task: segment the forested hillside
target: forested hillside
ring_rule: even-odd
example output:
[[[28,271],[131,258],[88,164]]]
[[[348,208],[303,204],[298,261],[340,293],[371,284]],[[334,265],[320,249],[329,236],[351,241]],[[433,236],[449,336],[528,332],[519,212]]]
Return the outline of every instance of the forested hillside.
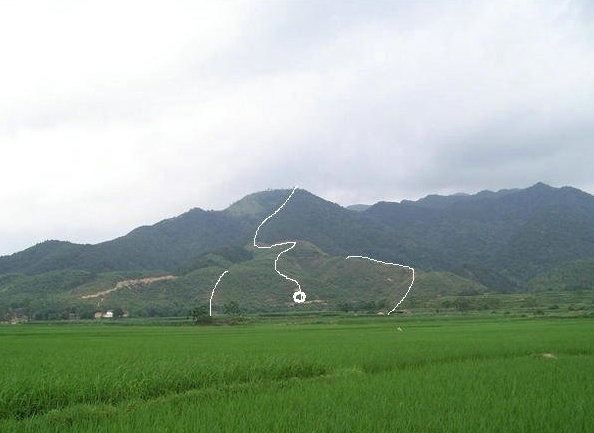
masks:
[[[318,307],[336,308],[343,303],[374,302],[376,307],[391,302],[390,297],[403,288],[408,277],[390,269],[363,270],[345,263],[346,255],[362,255],[415,267],[419,273],[417,289],[427,296],[466,293],[514,293],[554,290],[588,290],[594,287],[594,197],[574,188],[557,188],[538,183],[531,188],[478,193],[474,195],[430,196],[417,201],[387,202],[347,209],[302,190],[297,190],[285,207],[260,230],[258,239],[261,245],[296,239],[299,247],[283,256],[282,265],[309,288],[308,301],[316,301]],[[54,310],[64,311],[85,305],[87,315],[100,306],[99,299],[82,301],[83,294],[108,289],[121,280],[159,275],[170,275],[176,278],[145,287],[112,292],[104,297],[104,305],[120,305],[139,314],[168,313],[177,314],[191,303],[203,301],[222,270],[230,269],[229,277],[222,282],[221,302],[235,300],[251,311],[290,307],[291,285],[270,270],[272,251],[262,252],[251,247],[255,230],[261,221],[285,201],[291,190],[275,190],[250,194],[222,211],[206,211],[196,208],[176,217],[136,229],[122,237],[95,245],[80,245],[62,241],[47,241],[10,256],[0,257],[0,303],[4,312],[20,310],[31,314],[50,304]]]

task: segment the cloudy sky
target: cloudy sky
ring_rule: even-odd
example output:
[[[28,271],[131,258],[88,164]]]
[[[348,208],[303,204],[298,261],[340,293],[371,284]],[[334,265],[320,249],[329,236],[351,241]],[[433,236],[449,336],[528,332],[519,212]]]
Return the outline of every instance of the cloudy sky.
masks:
[[[594,3],[590,1],[334,1],[111,1],[0,1],[0,152],[0,255],[9,254],[50,238],[90,244],[121,236],[139,225],[150,224],[193,208],[222,209],[250,192],[299,186],[341,205],[418,198],[428,194],[529,186],[541,180],[554,186],[572,185],[594,194]]]

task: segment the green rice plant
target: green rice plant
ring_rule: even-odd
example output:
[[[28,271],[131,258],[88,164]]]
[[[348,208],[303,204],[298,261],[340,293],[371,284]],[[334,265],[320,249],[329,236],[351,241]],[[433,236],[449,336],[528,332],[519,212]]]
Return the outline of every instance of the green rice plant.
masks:
[[[36,325],[0,327],[0,432],[143,432],[150,431],[201,432],[290,432],[388,431],[401,432],[498,432],[511,431],[536,432],[593,431],[594,423],[592,412],[594,397],[594,345],[592,320],[506,320],[374,317],[330,324],[304,325],[279,322],[234,327],[78,326],[55,327]]]

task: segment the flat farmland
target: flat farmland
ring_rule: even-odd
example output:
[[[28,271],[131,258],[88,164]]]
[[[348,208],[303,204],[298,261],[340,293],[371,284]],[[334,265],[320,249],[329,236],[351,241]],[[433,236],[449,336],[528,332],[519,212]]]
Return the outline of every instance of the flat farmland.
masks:
[[[424,318],[392,316],[333,320],[317,324],[282,321],[234,326],[161,326],[86,324],[64,325],[32,324],[0,327],[0,432],[350,432],[594,432],[594,320],[582,319]]]

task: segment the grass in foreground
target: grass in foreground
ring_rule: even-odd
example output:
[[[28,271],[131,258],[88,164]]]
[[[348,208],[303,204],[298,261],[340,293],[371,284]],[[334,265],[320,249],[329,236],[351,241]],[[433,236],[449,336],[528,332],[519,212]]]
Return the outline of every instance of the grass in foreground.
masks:
[[[331,432],[354,431],[430,432],[577,432],[594,430],[594,351],[593,320],[437,320],[417,321],[411,318],[379,317],[351,323],[312,325],[277,323],[234,327],[42,326],[0,327],[0,432],[135,432],[158,431],[185,432]]]

